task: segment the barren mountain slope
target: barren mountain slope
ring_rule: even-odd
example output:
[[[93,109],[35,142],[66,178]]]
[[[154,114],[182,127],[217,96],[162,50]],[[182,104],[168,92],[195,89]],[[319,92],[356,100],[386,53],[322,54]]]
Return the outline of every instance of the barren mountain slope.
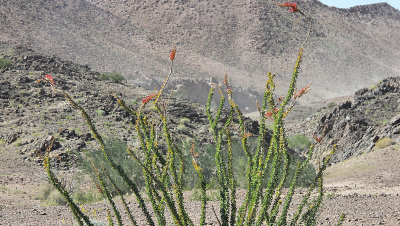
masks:
[[[95,70],[106,71],[116,70],[124,74],[127,78],[143,85],[157,86],[153,79],[162,77],[165,65],[169,63],[166,54],[175,43],[179,49],[176,62],[177,78],[198,78],[221,77],[226,69],[234,84],[260,91],[264,83],[266,70],[270,67],[278,76],[280,83],[286,82],[290,75],[289,71],[294,62],[298,48],[305,37],[308,23],[300,17],[274,5],[274,1],[241,1],[237,0],[209,1],[157,1],[57,0],[53,1],[33,0],[0,1],[0,40],[26,44],[39,52],[52,53],[58,56],[91,65]],[[345,10],[326,6],[315,0],[298,2],[300,8],[315,20],[310,41],[306,48],[300,85],[313,81],[312,95],[307,97],[314,100],[349,94],[360,88],[400,71],[400,47],[395,44],[400,42],[400,12],[386,4],[379,4],[356,7]]]

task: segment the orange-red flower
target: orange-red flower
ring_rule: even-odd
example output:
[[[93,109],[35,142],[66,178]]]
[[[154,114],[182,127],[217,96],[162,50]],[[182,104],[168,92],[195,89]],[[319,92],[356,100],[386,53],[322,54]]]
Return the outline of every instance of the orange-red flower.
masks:
[[[55,82],[53,78],[50,74],[46,74],[45,77],[45,79],[49,81],[51,84],[55,85]]]
[[[281,108],[275,108],[271,111],[269,111],[264,115],[268,118],[269,118],[273,115],[278,113],[280,109]]]
[[[277,6],[282,7],[287,7],[290,9],[288,10],[294,13],[299,12],[298,7],[297,9],[297,4],[295,2],[291,3],[290,2],[287,2],[283,3],[277,4]]]
[[[266,117],[270,118],[272,115],[272,111],[267,112],[266,115],[265,113]]]
[[[148,96],[142,99],[143,104],[146,104],[151,100],[158,94],[156,93],[152,93],[154,94],[151,94]]]
[[[176,46],[173,46],[175,47],[171,50],[170,57],[171,61],[173,61],[175,57],[176,51]]]
[[[297,92],[294,96],[294,98],[298,98],[310,91],[311,83],[310,83],[304,87]]]

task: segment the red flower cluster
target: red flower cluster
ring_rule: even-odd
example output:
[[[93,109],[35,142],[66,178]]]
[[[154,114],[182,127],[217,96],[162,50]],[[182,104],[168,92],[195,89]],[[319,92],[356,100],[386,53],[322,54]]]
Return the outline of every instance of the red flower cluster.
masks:
[[[281,108],[274,108],[273,110],[266,113],[265,115],[268,119],[269,118],[274,114],[277,114],[280,109]]]
[[[307,85],[298,91],[294,96],[294,98],[298,98],[310,91],[311,83]]]
[[[46,74],[45,77],[45,79],[49,81],[51,84],[55,85],[55,82],[53,78],[50,74]]]
[[[290,12],[294,12],[293,13],[299,12],[298,7],[297,9],[297,4],[293,2],[294,3],[287,2],[283,3],[277,4],[277,6],[282,7],[288,7]]]
[[[171,50],[170,57],[171,61],[173,61],[175,57],[176,51],[176,46],[173,46],[175,47]]]
[[[152,93],[154,94],[151,94],[148,96],[142,99],[143,104],[146,104],[151,100],[158,94],[156,93]]]
[[[313,137],[315,140],[316,141],[319,143],[321,143],[323,137],[318,137],[314,134],[313,133]]]

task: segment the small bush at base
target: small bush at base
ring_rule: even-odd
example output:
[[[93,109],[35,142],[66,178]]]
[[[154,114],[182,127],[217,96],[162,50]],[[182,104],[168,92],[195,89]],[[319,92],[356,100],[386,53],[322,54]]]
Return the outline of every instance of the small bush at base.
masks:
[[[302,134],[298,134],[294,136],[293,136],[288,139],[288,147],[293,150],[297,152],[304,150],[308,150],[308,149],[311,144],[311,142],[306,135]]]
[[[11,66],[12,64],[10,59],[4,58],[0,58],[0,69],[4,69]]]
[[[120,83],[125,80],[125,79],[121,74],[114,71],[110,72],[100,74],[99,78],[104,81],[105,80],[109,80],[115,83]]]
[[[91,203],[99,201],[103,199],[102,195],[96,190],[92,189],[89,189],[89,190],[85,192],[80,189],[79,189],[75,191],[72,196],[74,202],[81,204]]]
[[[385,148],[393,144],[394,144],[394,142],[392,138],[388,137],[384,137],[382,138],[377,141],[376,140],[375,146],[376,148],[381,149]]]

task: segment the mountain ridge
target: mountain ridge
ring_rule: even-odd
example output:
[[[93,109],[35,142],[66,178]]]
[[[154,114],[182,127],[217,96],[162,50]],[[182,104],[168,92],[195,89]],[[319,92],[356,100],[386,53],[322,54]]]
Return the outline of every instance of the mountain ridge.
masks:
[[[143,1],[74,0],[45,2],[37,0],[29,1],[17,0],[0,5],[1,40],[25,45],[39,52],[47,54],[51,53],[62,58],[89,65],[97,71],[118,71],[133,83],[150,88],[159,87],[169,62],[166,56],[174,44],[178,50],[175,65],[175,75],[171,84],[178,84],[181,79],[199,79],[206,83],[212,78],[221,78],[226,70],[233,85],[262,93],[266,70],[270,70],[277,74],[278,89],[282,91],[286,88],[299,46],[305,39],[308,23],[297,14],[293,14],[275,5],[273,1],[230,1],[208,2],[184,1],[161,1],[157,2]],[[341,9],[326,6],[317,0],[298,2],[299,8],[314,19],[313,31],[309,42],[305,48],[305,56],[301,71],[299,87],[313,81],[313,89],[304,100],[308,102],[351,94],[358,89],[400,72],[400,47],[395,44],[400,42],[400,12],[387,4],[378,4]],[[255,111],[255,101],[247,106]]]

